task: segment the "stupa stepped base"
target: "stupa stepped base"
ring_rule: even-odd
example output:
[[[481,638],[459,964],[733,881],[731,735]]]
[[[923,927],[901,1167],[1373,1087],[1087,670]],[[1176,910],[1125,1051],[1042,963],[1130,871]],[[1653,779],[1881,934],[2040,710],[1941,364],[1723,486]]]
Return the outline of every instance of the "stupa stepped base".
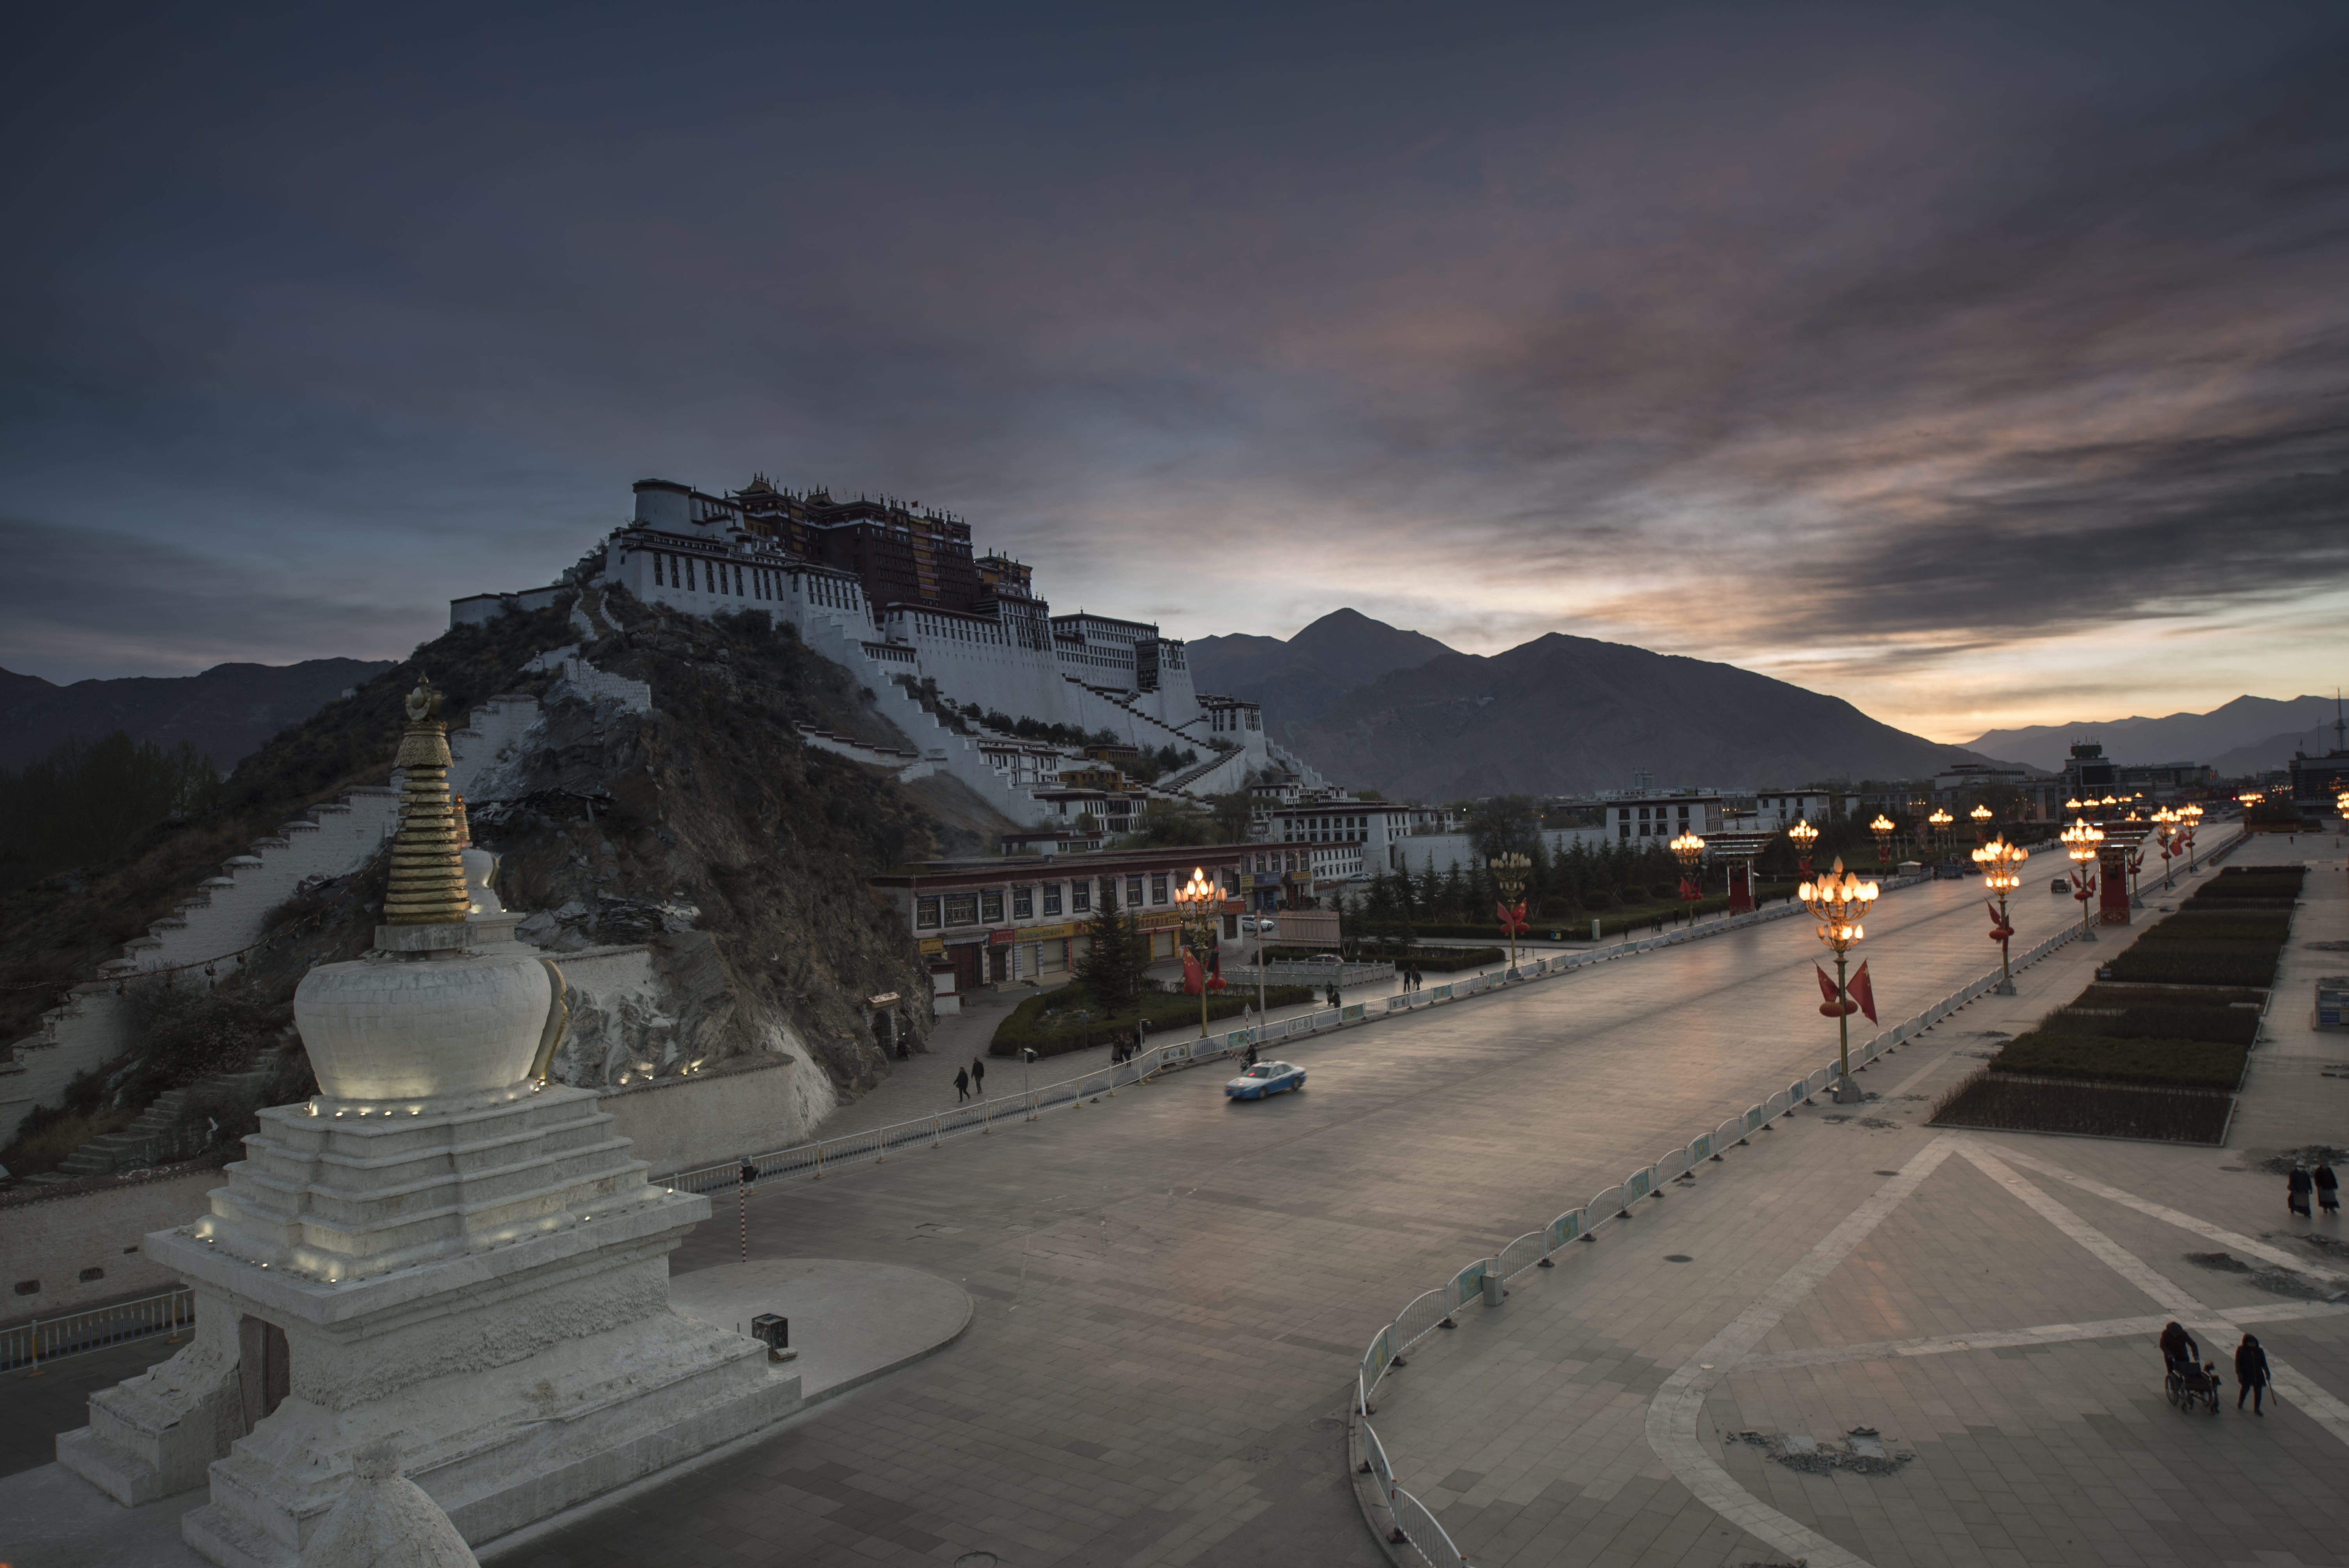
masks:
[[[645,1163],[632,1159],[593,1092],[555,1086],[538,1092],[521,1087],[483,1105],[364,1105],[324,1099],[261,1112],[262,1130],[246,1139],[247,1159],[227,1167],[228,1185],[211,1193],[212,1214],[192,1227],[192,1233],[222,1254],[331,1283],[377,1276],[568,1228],[593,1214],[651,1199]]]
[[[302,1550],[349,1484],[357,1452],[381,1437],[396,1442],[402,1468],[475,1547],[780,1420],[801,1405],[800,1377],[770,1364],[766,1346],[663,1309],[629,1326],[556,1346],[496,1369],[445,1373],[357,1408],[334,1409],[298,1396],[288,1398],[210,1468],[211,1501],[183,1517],[181,1536],[204,1559],[232,1568],[295,1568]]]

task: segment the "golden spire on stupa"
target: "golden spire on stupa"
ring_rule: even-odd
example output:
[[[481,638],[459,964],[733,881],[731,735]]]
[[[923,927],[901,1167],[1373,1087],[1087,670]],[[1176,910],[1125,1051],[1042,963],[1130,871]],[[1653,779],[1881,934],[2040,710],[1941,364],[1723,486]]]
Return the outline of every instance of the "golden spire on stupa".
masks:
[[[440,712],[444,695],[426,676],[406,698],[407,724],[395,762],[405,772],[399,828],[392,848],[389,881],[384,905],[384,923],[394,926],[461,924],[471,912],[460,855],[460,829],[446,776],[451,760]]]

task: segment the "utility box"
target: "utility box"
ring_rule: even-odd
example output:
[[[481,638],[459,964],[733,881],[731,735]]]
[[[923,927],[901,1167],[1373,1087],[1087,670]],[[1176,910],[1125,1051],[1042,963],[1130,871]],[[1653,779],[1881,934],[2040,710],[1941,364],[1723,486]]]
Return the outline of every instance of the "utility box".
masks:
[[[2315,984],[2316,1000],[2316,1027],[2336,1029],[2343,1026],[2343,1002],[2344,994],[2349,994],[2349,975],[2319,978]]]
[[[1484,1305],[1488,1307],[1499,1307],[1505,1294],[1504,1283],[1495,1265],[1483,1275],[1481,1284]]]
[[[751,1336],[768,1346],[771,1362],[796,1358],[789,1345],[789,1325],[787,1317],[772,1314],[762,1314],[753,1318],[750,1325]]]

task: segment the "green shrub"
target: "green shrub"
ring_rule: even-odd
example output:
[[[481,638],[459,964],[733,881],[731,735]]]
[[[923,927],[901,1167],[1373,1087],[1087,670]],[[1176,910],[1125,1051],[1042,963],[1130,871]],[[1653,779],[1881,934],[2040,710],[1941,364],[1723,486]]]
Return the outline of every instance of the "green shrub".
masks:
[[[1071,984],[1026,998],[998,1025],[988,1049],[991,1057],[1015,1057],[1024,1047],[1047,1057],[1108,1044],[1113,1036],[1133,1029],[1140,1019],[1147,1022],[1152,1035],[1181,1031],[1186,1022],[1195,1033],[1201,1016],[1199,997],[1183,993],[1144,992],[1137,999],[1137,1006],[1120,1010],[1113,1017],[1101,1011],[1083,985]],[[1232,1017],[1257,1005],[1257,991],[1237,987],[1208,997],[1207,1010],[1210,1020]],[[1278,1007],[1316,1001],[1321,994],[1318,986],[1276,985],[1266,990],[1267,1006]]]
[[[2033,1031],[2010,1041],[1989,1064],[1992,1072],[2231,1091],[2240,1080],[2250,1043],[2223,1043],[2187,1038],[2118,1038],[2104,1036]]]
[[[2166,918],[2142,932],[2138,941],[2176,942],[2263,943],[2280,946],[2287,940],[2291,923],[2288,915],[2271,914],[2263,911],[2256,913],[2181,913]]]
[[[2227,1008],[2238,1002],[2263,1006],[2268,993],[2258,987],[2179,986],[2102,983],[2090,985],[2071,1006],[2081,1008],[2173,1007],[2199,1009]]]
[[[2273,982],[2278,949],[2255,945],[2242,951],[2223,950],[2216,944],[2160,944],[2137,945],[2118,956],[2110,967],[2114,980],[2166,984],[2265,987]]]

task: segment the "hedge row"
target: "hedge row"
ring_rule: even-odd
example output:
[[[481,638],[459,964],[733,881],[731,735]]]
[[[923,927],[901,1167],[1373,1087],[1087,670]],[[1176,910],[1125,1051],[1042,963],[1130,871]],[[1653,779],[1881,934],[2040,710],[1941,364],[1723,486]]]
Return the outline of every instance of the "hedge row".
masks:
[[[2108,968],[2113,980],[2177,985],[2266,987],[2273,983],[2279,948],[2258,947],[2241,951],[2220,951],[2217,944],[2157,943],[2138,944],[2119,955]]]
[[[2249,1046],[2255,1036],[2260,1018],[2257,1010],[2227,1006],[2142,1006],[2112,1008],[2075,1006],[2058,1009],[2041,1019],[2037,1029],[2050,1034],[2116,1039],[2182,1039]]]
[[[1015,1057],[1024,1047],[1045,1057],[1110,1043],[1113,1037],[1133,1029],[1138,1020],[1146,1022],[1152,1034],[1178,1031],[1187,1023],[1195,1032],[1200,1020],[1200,998],[1185,993],[1144,992],[1136,1009],[1123,1010],[1112,1016],[1100,1011],[1082,985],[1071,984],[1026,998],[999,1023],[988,1047],[990,1057]],[[1208,997],[1207,1013],[1210,1021],[1231,1017],[1257,1005],[1256,990],[1235,988]],[[1316,1001],[1321,993],[1309,985],[1268,986],[1265,1000],[1271,1008]]]

